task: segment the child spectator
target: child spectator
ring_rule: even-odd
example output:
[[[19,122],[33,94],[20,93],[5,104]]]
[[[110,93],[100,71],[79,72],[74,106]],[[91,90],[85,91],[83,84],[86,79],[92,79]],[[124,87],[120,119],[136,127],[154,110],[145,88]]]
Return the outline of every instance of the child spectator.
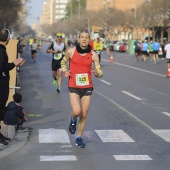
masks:
[[[25,116],[26,112],[24,110],[23,112],[23,107],[19,104],[22,100],[22,98],[21,94],[17,93],[16,92],[13,96],[13,101],[9,102],[9,103],[6,108],[6,112],[4,118],[4,120],[3,120],[6,125],[16,125],[17,127],[17,132],[25,132],[27,131],[23,126],[22,128],[23,123],[27,120]]]

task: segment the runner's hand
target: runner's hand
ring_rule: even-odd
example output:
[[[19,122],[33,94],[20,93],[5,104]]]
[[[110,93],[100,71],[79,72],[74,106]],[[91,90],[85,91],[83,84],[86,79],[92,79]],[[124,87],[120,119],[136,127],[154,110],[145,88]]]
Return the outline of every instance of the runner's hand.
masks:
[[[98,73],[96,69],[93,69],[92,72],[96,78],[98,75]]]
[[[64,76],[67,77],[71,76],[70,71],[66,70],[64,73]]]

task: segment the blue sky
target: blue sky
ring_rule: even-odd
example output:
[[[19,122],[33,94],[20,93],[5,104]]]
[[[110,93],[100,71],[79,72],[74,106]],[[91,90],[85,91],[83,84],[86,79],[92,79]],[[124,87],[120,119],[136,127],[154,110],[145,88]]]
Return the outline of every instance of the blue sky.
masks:
[[[31,0],[31,2],[27,3],[27,9],[29,9],[29,14],[26,19],[26,21],[27,25],[32,26],[30,25],[34,23],[39,21],[38,20],[37,18],[41,16],[42,12],[43,4],[45,1],[46,0]]]

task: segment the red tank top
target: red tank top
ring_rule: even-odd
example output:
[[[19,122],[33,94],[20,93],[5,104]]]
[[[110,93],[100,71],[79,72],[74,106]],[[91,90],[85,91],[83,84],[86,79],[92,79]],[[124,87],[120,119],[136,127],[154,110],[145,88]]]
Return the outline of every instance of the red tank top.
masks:
[[[88,88],[93,87],[92,82],[91,72],[92,58],[92,54],[91,52],[86,54],[85,56],[82,56],[77,52],[76,48],[74,52],[74,53],[69,63],[71,76],[69,79],[69,83],[68,85],[69,87],[82,88]]]

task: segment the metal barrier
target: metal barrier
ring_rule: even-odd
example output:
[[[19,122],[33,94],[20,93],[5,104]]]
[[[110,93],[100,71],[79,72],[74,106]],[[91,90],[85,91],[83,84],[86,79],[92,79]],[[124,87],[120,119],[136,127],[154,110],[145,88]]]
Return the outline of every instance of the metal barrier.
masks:
[[[20,87],[9,87],[9,89],[13,89],[13,94],[15,94],[15,90],[17,89],[17,90],[22,88]]]

